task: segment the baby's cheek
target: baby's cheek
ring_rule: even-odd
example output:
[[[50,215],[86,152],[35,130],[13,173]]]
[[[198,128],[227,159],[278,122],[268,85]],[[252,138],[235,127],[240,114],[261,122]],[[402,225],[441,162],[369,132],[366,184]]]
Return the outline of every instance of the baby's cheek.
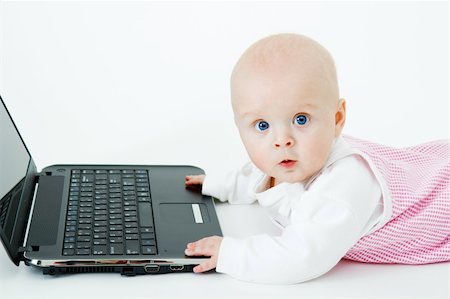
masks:
[[[328,158],[330,147],[330,145],[326,142],[312,142],[308,145],[306,155],[307,156],[305,160],[306,160],[308,165],[309,171],[314,173],[323,167],[325,163]]]
[[[269,154],[271,153],[265,152],[263,151],[261,146],[257,146],[253,145],[249,147],[247,147],[247,149],[248,153],[252,161],[258,168],[264,172],[266,172],[268,168],[270,159],[269,158]]]

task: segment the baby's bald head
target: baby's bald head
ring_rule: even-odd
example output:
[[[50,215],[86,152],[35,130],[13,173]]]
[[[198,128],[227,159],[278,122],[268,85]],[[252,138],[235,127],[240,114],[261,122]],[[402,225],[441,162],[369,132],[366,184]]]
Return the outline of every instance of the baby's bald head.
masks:
[[[237,105],[240,97],[239,91],[242,86],[246,84],[244,79],[248,78],[256,74],[259,75],[269,74],[273,76],[292,78],[294,75],[297,79],[296,82],[304,88],[320,90],[326,94],[327,102],[335,107],[338,103],[339,99],[339,90],[335,65],[332,56],[325,48],[315,41],[305,36],[296,34],[277,34],[265,38],[258,41],[248,48],[240,58],[234,68],[231,77],[231,92],[233,108]]]

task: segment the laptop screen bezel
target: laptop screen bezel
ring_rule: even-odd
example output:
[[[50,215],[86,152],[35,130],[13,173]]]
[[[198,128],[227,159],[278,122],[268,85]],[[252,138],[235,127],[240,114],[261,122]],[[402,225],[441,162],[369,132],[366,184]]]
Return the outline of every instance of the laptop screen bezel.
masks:
[[[27,222],[29,218],[30,209],[32,202],[35,186],[35,180],[37,171],[36,166],[32,157],[11,115],[8,110],[4,101],[0,95],[0,100],[21,141],[29,156],[29,160],[24,179],[24,183],[21,191],[20,192],[20,197],[16,212],[11,238],[8,238],[5,234],[2,228],[0,228],[0,238],[11,260],[18,266],[21,259],[22,261],[22,255],[19,249],[23,246],[27,226]]]

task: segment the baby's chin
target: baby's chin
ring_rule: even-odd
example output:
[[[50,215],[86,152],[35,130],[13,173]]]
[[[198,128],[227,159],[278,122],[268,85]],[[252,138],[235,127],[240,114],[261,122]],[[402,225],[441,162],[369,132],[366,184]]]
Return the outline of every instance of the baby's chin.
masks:
[[[311,176],[307,176],[299,174],[293,174],[291,175],[273,176],[274,177],[277,184],[282,183],[303,183],[308,180],[308,178]]]

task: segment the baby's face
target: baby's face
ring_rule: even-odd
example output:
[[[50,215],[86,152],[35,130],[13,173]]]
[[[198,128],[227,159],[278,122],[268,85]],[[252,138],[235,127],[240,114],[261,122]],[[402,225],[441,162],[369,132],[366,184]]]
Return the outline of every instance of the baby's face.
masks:
[[[326,81],[313,74],[301,73],[285,69],[281,71],[273,70],[264,71],[246,70],[237,75],[232,84],[232,95],[235,120],[245,147],[253,163],[262,171],[275,179],[276,183],[285,182],[291,183],[304,181],[308,179],[323,167],[329,155],[334,139],[340,134],[345,118],[345,102],[338,99],[336,94]]]

